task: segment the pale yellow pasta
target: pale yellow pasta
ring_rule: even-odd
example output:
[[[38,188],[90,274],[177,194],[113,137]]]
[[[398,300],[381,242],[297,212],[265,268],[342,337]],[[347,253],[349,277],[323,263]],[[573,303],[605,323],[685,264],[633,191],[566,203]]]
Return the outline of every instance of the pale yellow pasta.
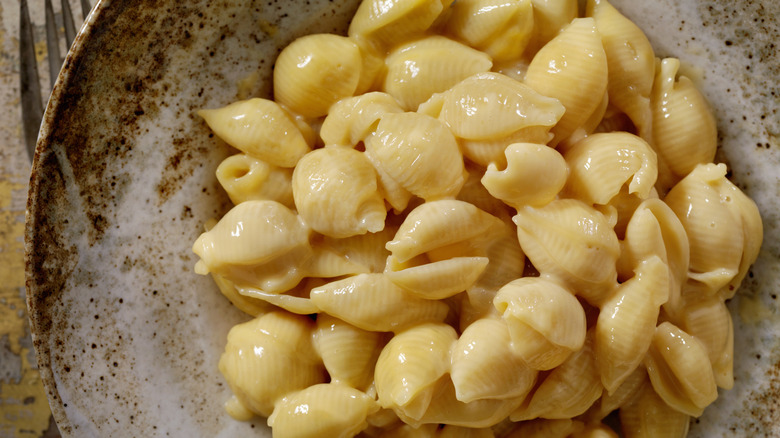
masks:
[[[294,212],[274,201],[247,201],[235,206],[210,230],[202,234],[193,245],[193,251],[201,258],[196,267],[196,272],[203,274],[211,272],[224,276],[235,283],[255,285],[262,289],[273,291],[287,290],[299,282],[303,275],[300,268],[301,264],[310,257],[311,251],[308,240],[310,230]]]
[[[509,417],[514,421],[530,420],[535,418],[560,419],[572,418],[584,413],[600,396],[602,392],[602,387],[598,377],[598,368],[593,349],[592,337],[589,333],[582,348],[574,353],[564,362],[549,373],[535,390],[528,403],[512,413]]]
[[[502,319],[484,318],[476,321],[465,329],[452,350],[452,362],[451,377],[456,393],[457,400],[467,403],[478,399],[498,399],[523,398],[530,392],[536,380],[537,372],[528,366],[520,356],[516,355],[511,347],[511,341],[508,326]]]
[[[363,267],[365,273],[376,273],[383,272],[387,259],[390,253],[385,247],[386,243],[391,240],[397,231],[397,226],[388,223],[382,231],[375,233],[368,233],[347,238],[332,238],[324,236],[322,241],[314,244],[317,246],[327,248],[334,253],[342,255],[345,259],[359,266]]]
[[[453,296],[471,287],[484,272],[489,262],[488,257],[454,257],[434,262],[417,265],[409,263],[395,263],[395,259],[390,256],[385,274],[395,284],[422,298],[439,300]]]
[[[389,113],[399,113],[403,111],[393,97],[385,93],[379,92],[373,92],[343,99],[333,105],[324,120],[319,134],[325,145],[332,145],[355,146],[362,141],[373,131],[382,115]]]
[[[295,112],[307,117],[319,117],[327,114],[330,106],[343,98],[351,96],[355,93],[359,82],[362,63],[360,50],[356,43],[348,38],[329,34],[316,34],[302,37],[294,41],[283,49],[276,60],[273,81],[275,99]]]
[[[488,251],[499,238],[510,235],[504,222],[463,201],[451,200],[442,200],[424,203],[410,212],[393,239],[385,245],[391,253],[386,266],[386,274],[394,283],[424,298],[439,299],[450,297],[471,287],[478,280],[489,264]],[[464,230],[457,234],[456,230]]]
[[[578,200],[568,199],[561,199],[552,202],[541,208],[524,206],[513,219],[517,225],[518,238],[522,248],[528,258],[540,273],[560,278],[577,295],[581,296],[593,305],[597,305],[609,296],[616,283],[616,261],[621,250],[612,225],[603,214]]]
[[[481,181],[490,194],[516,209],[524,205],[539,207],[551,202],[563,188],[569,175],[569,169],[566,162],[559,152],[545,145],[529,143],[517,143],[507,146],[504,152],[507,164],[506,168],[500,170],[493,162],[489,165]]]
[[[382,333],[363,330],[327,314],[321,314],[317,316],[316,329],[313,334],[313,343],[316,350],[321,357],[332,382],[341,383],[360,390],[366,390],[373,380],[374,366],[384,343],[384,337]]]
[[[416,110],[419,105],[429,99],[433,94],[445,91],[462,80],[477,73],[489,71],[492,66],[491,58],[484,53],[442,36],[435,35],[398,46],[391,51],[385,59],[386,69],[382,90],[394,97],[403,109],[409,111]]]
[[[638,366],[611,394],[605,388],[599,401],[594,404],[589,411],[585,414],[587,418],[593,421],[601,421],[615,410],[620,408],[633,402],[644,385],[649,383],[646,370],[643,366]]]
[[[245,154],[238,154],[227,158],[221,162],[217,169],[216,174],[217,179],[234,204],[250,200],[271,200],[279,202],[289,208],[294,208],[292,192],[292,170],[288,168],[281,168]]]
[[[532,2],[528,0],[459,0],[453,4],[447,24],[447,31],[471,46],[486,53],[497,61],[512,60],[518,58],[523,52],[531,37],[534,26],[533,20],[534,16]]]
[[[731,389],[734,383],[733,378],[733,325],[729,311],[721,297],[717,296],[710,296],[701,298],[692,302],[686,302],[680,321],[680,327],[703,344],[707,351],[709,359],[712,365],[716,384],[725,389]]]
[[[245,313],[254,317],[257,317],[272,309],[271,305],[264,301],[249,297],[240,294],[233,283],[222,276],[217,274],[212,274],[212,277],[215,283],[221,292],[232,304]]]
[[[520,130],[536,127],[548,129],[557,123],[564,113],[564,107],[556,100],[539,93],[525,84],[498,73],[487,72],[477,74],[462,81],[445,93],[439,118],[446,123],[457,137],[464,139],[479,140],[502,139]]]
[[[551,40],[578,15],[578,0],[531,0],[534,16],[534,32],[530,48],[535,52]]]
[[[627,438],[656,438],[660,437],[677,438],[684,438],[688,433],[690,422],[690,417],[684,413],[677,411],[665,403],[655,392],[649,383],[645,383],[634,400],[620,409],[619,414],[623,434]]]
[[[311,334],[314,322],[304,316],[293,315],[282,311],[275,311],[233,327],[228,334],[227,344],[219,362],[219,368],[239,402],[253,413],[268,417],[272,412],[275,404],[290,393],[326,381],[326,373],[311,344]]]
[[[601,381],[608,393],[614,392],[640,364],[649,347],[659,314],[660,306],[669,299],[669,268],[657,255],[638,263],[635,269],[635,276],[621,284],[614,295],[602,305],[595,328],[594,339],[594,350],[598,359]]]
[[[391,408],[401,415],[419,419],[430,404],[436,382],[450,370],[450,360],[451,350],[457,339],[457,334],[453,328],[443,323],[429,323],[419,325],[396,334],[383,349],[376,364],[375,381],[379,402],[385,408]]]
[[[607,62],[600,35],[596,29],[595,21],[591,18],[579,18],[574,20],[536,54],[529,66],[526,74],[525,83],[540,94],[558,99],[566,109],[560,120],[550,131],[555,135],[550,144],[554,146],[567,138],[597,110],[607,87]]]
[[[665,311],[672,316],[678,315],[682,304],[681,289],[687,278],[690,258],[690,249],[687,234],[681,222],[667,204],[657,199],[648,199],[638,206],[627,225],[620,258],[618,262],[619,277],[628,278],[641,261],[657,255],[668,266],[669,274],[668,300],[663,305]]]
[[[331,382],[313,385],[286,397],[276,405],[273,412],[268,419],[268,423],[273,429],[274,437],[283,438],[312,438],[325,436],[336,438],[351,438],[367,427],[366,417],[380,408],[374,400],[364,393],[346,385]]]
[[[371,331],[397,331],[418,323],[429,321],[443,321],[450,309],[444,302],[421,299],[396,285],[383,274],[360,274],[341,280],[334,281],[311,291],[311,301],[324,312],[341,319],[357,327]]]
[[[336,146],[317,149],[307,154],[300,160],[293,173],[293,193],[295,204],[300,215],[313,230],[325,235],[339,238],[380,231],[384,228],[386,212],[384,202],[378,190],[375,170],[363,153],[348,147]]]
[[[726,166],[722,164],[707,164],[698,166],[672,189],[664,200],[678,217],[686,231],[690,245],[689,282],[693,281],[695,287],[708,294],[719,292],[725,298],[730,298],[746,273],[748,268],[756,259],[763,235],[763,230],[758,210],[754,202],[745,196],[739,189],[726,179]]]
[[[438,254],[448,249],[459,255],[472,254],[470,255],[484,254],[486,243],[503,233],[505,224],[497,218],[466,202],[454,200],[441,200],[425,203],[412,210],[401,225],[393,240],[387,243],[386,247],[400,264],[421,255],[434,251]],[[434,258],[440,260],[447,257],[433,254]]]
[[[354,38],[361,37],[374,41],[378,44],[388,47],[408,40],[423,33],[429,29],[443,11],[450,6],[453,0],[368,0],[361,3],[350,24],[348,32],[349,36]]]
[[[462,156],[454,137],[445,124],[431,117],[415,113],[401,113],[397,114],[385,114],[381,118],[374,134],[365,140],[366,153],[370,155],[375,166],[409,192],[426,200],[432,200],[455,196],[463,185],[466,177]]]
[[[674,409],[685,414],[696,417],[701,415],[705,407],[714,401],[717,397],[717,389],[714,377],[706,349],[700,341],[669,322],[663,322],[656,328],[645,362],[652,386],[656,393],[670,406]]]
[[[236,102],[218,109],[205,109],[197,112],[204,119],[214,133],[228,144],[251,156],[280,167],[294,167],[299,159],[310,150],[310,146],[291,115],[274,102],[266,99],[255,98]]]
[[[423,416],[418,419],[401,417],[405,421],[411,424],[443,423],[470,428],[483,428],[495,425],[505,418],[522,403],[522,398],[501,400],[495,399],[484,399],[476,400],[466,403],[457,400],[454,386],[450,378],[446,376],[439,380],[435,386],[430,403]]]
[[[508,327],[511,341],[510,349],[532,368],[540,370],[549,370],[561,364],[575,351],[581,349],[585,340],[586,328],[586,316],[581,304],[571,293],[554,282],[542,278],[531,277],[513,280],[499,290],[493,302]]]
[[[274,436],[398,437],[617,438],[616,409],[626,437],[685,437],[689,422],[734,383],[734,326],[727,305],[758,255],[764,230],[756,204],[726,178],[726,166],[713,164],[717,130],[705,100],[686,77],[678,77],[679,60],[657,60],[644,33],[605,0],[361,0],[346,36],[320,34],[301,37],[282,50],[274,66],[274,99],[251,99],[200,113],[215,134],[242,152],[221,162],[216,176],[235,206],[221,220],[211,219],[194,245],[197,274],[211,274],[223,295],[255,319],[231,329],[219,367],[234,395],[224,408],[236,420],[265,415]]]
[[[657,70],[651,103],[653,118],[653,138],[654,146],[660,157],[677,179],[684,177],[699,164],[711,162],[714,158],[717,145],[717,129],[715,120],[705,99],[690,80],[684,76],[676,77],[680,63],[678,59],[668,58],[663,60]]]
[[[608,68],[608,91],[610,103],[627,114],[643,138],[650,139],[652,135],[652,123],[653,117],[650,107],[650,100],[655,74],[655,59],[653,50],[647,37],[634,23],[624,16],[606,0],[588,0],[586,13],[595,19],[597,29],[601,36],[607,58]]]
[[[565,193],[589,204],[597,204],[606,205],[618,194],[623,186],[627,184],[628,194],[634,194],[641,199],[646,199],[654,187],[657,176],[657,160],[655,152],[643,139],[630,133],[615,132],[593,134],[575,143],[564,155],[570,174],[566,184]]]

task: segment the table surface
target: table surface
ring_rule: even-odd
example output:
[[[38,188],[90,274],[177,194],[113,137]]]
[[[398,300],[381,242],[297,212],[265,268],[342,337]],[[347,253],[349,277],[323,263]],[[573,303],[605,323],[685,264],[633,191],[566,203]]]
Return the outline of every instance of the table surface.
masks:
[[[24,275],[24,218],[30,169],[30,161],[25,150],[21,125],[21,104],[19,92],[19,0],[0,0],[0,99],[0,163],[0,438],[35,437],[58,437],[59,433],[50,413],[48,401],[39,376],[29,329],[25,300]],[[36,43],[36,54],[43,96],[48,96],[51,90],[44,27],[44,0],[28,0]],[[77,27],[83,20],[79,1],[70,0]],[[62,33],[60,1],[53,1],[54,10]],[[65,53],[65,39],[61,37],[61,54]]]

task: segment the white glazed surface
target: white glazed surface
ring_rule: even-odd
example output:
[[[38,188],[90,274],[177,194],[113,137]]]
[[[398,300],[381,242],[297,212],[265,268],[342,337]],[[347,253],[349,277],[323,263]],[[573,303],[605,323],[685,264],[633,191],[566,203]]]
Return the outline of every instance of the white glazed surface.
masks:
[[[229,204],[214,178],[215,167],[230,149],[214,138],[193,111],[205,107],[219,107],[239,98],[238,81],[260,70],[260,81],[250,91],[261,96],[269,91],[268,77],[278,48],[304,33],[343,31],[357,0],[332,3],[326,0],[251,2],[220,0],[191,1],[102,1],[81,35],[56,88],[41,131],[31,182],[26,231],[28,304],[41,371],[57,423],[65,436],[270,436],[262,418],[250,424],[231,420],[221,406],[231,394],[216,367],[230,326],[248,318],[230,306],[206,277],[194,275],[191,245],[206,220],[223,214]],[[779,273],[780,151],[777,106],[779,65],[775,45],[780,39],[778,2],[684,1],[662,0],[654,2],[616,0],[612,2],[645,30],[659,55],[683,58],[687,71],[712,103],[718,120],[721,146],[718,157],[730,164],[734,179],[758,204],[764,221],[765,243],[751,274],[730,305],[736,322],[735,387],[721,396],[691,428],[690,437],[780,436],[780,358]]]

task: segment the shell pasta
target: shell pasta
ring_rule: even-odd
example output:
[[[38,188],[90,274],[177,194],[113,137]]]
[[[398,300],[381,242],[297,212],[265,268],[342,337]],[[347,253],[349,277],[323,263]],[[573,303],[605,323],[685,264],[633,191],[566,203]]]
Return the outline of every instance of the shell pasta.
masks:
[[[762,243],[763,226],[757,205],[727,178],[727,165],[713,162],[717,145],[716,121],[703,95],[678,70],[678,59],[657,59],[644,32],[605,0],[362,0],[346,35],[317,34],[300,37],[280,52],[274,68],[274,100],[257,97],[198,112],[217,137],[237,150],[217,166],[216,178],[234,205],[223,217],[210,221],[193,245],[196,274],[211,275],[221,293],[248,317],[230,330],[218,367],[233,393],[224,410],[238,421],[264,416],[275,437],[686,437],[690,421],[734,383],[734,323],[727,305],[756,259]],[[622,430],[613,430],[609,415],[619,416]]]

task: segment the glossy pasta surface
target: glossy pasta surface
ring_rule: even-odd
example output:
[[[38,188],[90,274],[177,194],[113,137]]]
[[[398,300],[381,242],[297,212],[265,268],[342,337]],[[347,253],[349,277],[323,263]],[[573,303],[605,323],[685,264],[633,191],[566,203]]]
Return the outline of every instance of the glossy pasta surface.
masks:
[[[704,97],[678,70],[678,59],[658,59],[643,32],[605,0],[516,0],[363,0],[345,36],[322,34],[300,37],[279,54],[274,75],[274,100],[254,98],[198,112],[215,134],[238,151],[221,163],[215,175],[235,206],[194,241],[197,274],[210,274],[225,297],[247,314],[247,321],[230,330],[219,367],[234,394],[224,407],[237,420],[266,417],[275,437],[686,437],[689,423],[717,398],[719,390],[733,387],[734,326],[727,305],[758,255],[764,230],[756,204],[727,179],[727,165],[714,162],[718,128]],[[602,420],[616,411],[623,428],[615,431]]]

